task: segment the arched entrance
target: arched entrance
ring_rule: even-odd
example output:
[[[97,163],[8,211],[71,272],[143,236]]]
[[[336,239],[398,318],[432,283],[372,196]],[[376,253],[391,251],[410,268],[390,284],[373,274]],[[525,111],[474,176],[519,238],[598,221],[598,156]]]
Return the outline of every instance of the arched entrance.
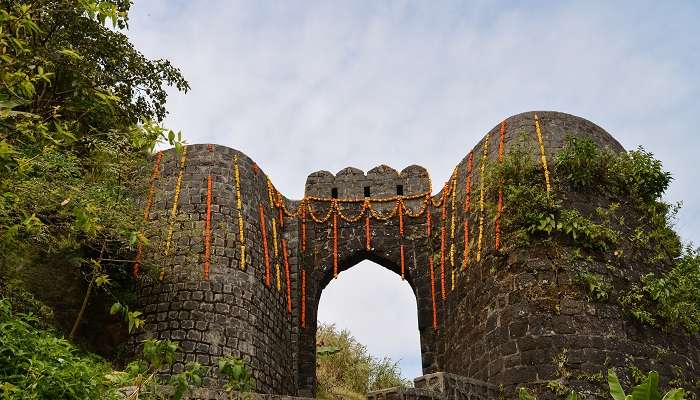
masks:
[[[418,328],[416,299],[409,283],[405,280],[401,280],[399,275],[371,261],[364,260],[342,273],[339,279],[331,281],[322,292],[317,313],[319,327],[333,325],[339,334],[343,330],[348,330],[356,340],[366,348],[367,354],[378,360],[389,358],[400,367],[403,378],[410,379],[423,375],[420,354],[420,338]],[[317,380],[322,379],[317,371]]]
[[[300,263],[303,291],[301,300],[304,305],[299,340],[299,392],[310,396],[315,386],[317,314],[321,293],[331,280],[363,260],[369,260],[395,273],[408,282],[416,298],[418,326],[421,340],[421,355],[423,372],[428,373],[439,370],[437,355],[438,338],[435,328],[435,289],[432,285],[429,254],[433,253],[427,222],[435,219],[426,205],[431,199],[426,197],[431,185],[427,172],[421,167],[411,165],[400,173],[386,166],[379,166],[366,173],[353,168],[347,168],[333,175],[323,170],[310,175],[307,180],[305,197],[309,200],[309,215],[303,218],[301,229]]]

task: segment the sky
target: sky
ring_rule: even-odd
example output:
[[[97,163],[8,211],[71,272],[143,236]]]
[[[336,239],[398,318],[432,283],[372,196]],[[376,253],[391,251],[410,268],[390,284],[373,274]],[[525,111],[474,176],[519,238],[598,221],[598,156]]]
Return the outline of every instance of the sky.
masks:
[[[129,38],[148,58],[167,58],[181,70],[193,88],[188,94],[171,93],[165,126],[182,132],[189,143],[215,143],[239,149],[254,159],[288,198],[301,199],[307,174],[321,169],[335,172],[350,165],[365,171],[384,163],[398,170],[415,163],[426,167],[437,187],[483,135],[507,116],[533,110],[554,110],[581,116],[603,127],[630,150],[640,145],[654,154],[675,177],[665,197],[669,202],[684,201],[676,227],[684,240],[700,244],[700,196],[698,167],[700,100],[700,2],[590,1],[569,2],[419,1],[279,1],[149,0],[136,2],[131,11]],[[322,296],[318,319],[349,329],[374,355],[399,360],[404,374],[408,379],[421,375],[415,301],[408,285],[392,273],[370,262],[362,262],[328,286]]]

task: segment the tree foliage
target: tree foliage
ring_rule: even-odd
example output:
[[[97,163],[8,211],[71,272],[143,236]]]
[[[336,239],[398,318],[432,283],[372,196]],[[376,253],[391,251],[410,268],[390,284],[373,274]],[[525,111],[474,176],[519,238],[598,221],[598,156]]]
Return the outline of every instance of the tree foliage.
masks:
[[[388,358],[378,359],[368,353],[366,347],[357,341],[348,330],[338,331],[334,324],[321,324],[317,330],[317,344],[324,350],[322,355],[317,355],[317,397],[329,399],[342,398],[363,398],[370,391],[399,386],[404,387],[409,386],[410,382],[402,378],[398,363]]]
[[[142,217],[135,201],[144,189],[144,170],[147,157],[161,139],[179,146],[178,137],[157,125],[165,116],[166,86],[172,86],[184,92],[189,86],[178,70],[166,60],[150,60],[134,48],[122,31],[127,28],[130,0],[1,0],[0,5],[0,275],[9,279],[24,270],[53,259],[52,271],[59,274],[67,268],[85,267],[106,288],[115,281],[104,277],[108,271],[119,279],[128,263],[105,261],[129,259],[131,250],[138,241],[145,243],[145,236],[140,233]]]

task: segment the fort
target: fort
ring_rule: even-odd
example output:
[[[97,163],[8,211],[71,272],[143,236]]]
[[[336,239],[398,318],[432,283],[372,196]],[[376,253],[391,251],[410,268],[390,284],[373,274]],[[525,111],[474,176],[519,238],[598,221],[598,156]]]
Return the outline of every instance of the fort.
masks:
[[[384,164],[365,172],[349,166],[335,174],[322,170],[308,175],[303,200],[284,198],[261,168],[242,152],[218,145],[188,145],[179,153],[172,149],[161,152],[153,160],[151,189],[144,203],[146,217],[153,228],[148,237],[161,252],[138,252],[137,275],[142,260],[158,269],[158,277],[140,273],[139,298],[147,324],[130,338],[134,348],[147,337],[178,341],[182,350],[170,373],[180,372],[189,360],[212,366],[218,356],[230,354],[245,360],[254,373],[257,393],[293,397],[313,397],[315,387],[317,310],[321,294],[328,283],[362,260],[370,260],[392,271],[410,284],[416,298],[424,377],[417,378],[415,388],[391,389],[369,394],[372,399],[476,399],[513,398],[518,386],[542,387],[566,374],[578,390],[593,393],[606,385],[599,375],[611,367],[628,367],[631,363],[643,370],[657,369],[665,383],[679,374],[696,379],[700,374],[700,339],[646,325],[630,319],[616,301],[591,302],[575,280],[578,264],[567,255],[550,249],[510,246],[500,219],[515,207],[504,202],[502,192],[485,187],[486,164],[498,164],[520,140],[528,142],[546,191],[555,190],[557,178],[551,162],[569,135],[590,139],[600,147],[618,153],[625,149],[603,129],[582,118],[555,112],[529,112],[507,118],[493,128],[472,150],[467,149],[446,183],[436,187],[423,167],[412,165],[399,172]],[[610,279],[616,291],[628,277],[642,274],[632,266],[615,270],[600,260],[587,260],[587,268]],[[584,211],[607,200],[601,194],[585,199],[564,192],[556,197],[564,206]],[[199,398],[216,398],[221,383],[212,375]]]

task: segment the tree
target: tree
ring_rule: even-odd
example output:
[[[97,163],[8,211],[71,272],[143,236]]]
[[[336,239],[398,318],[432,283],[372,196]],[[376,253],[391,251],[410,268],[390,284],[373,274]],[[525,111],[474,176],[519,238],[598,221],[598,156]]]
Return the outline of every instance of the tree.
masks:
[[[361,344],[346,330],[338,331],[334,324],[321,324],[317,330],[317,344],[321,350],[317,351],[317,396],[322,399],[349,398],[365,399],[368,391],[376,390],[398,386],[405,387],[409,386],[410,382],[402,378],[398,364],[389,358],[378,359],[369,354],[365,346]]]
[[[157,125],[165,117],[166,85],[184,92],[190,87],[179,71],[166,60],[150,60],[135,49],[123,32],[128,26],[129,0],[0,0],[0,275],[6,281],[26,281],[30,287],[43,273],[55,287],[55,280],[80,268],[94,287],[106,288],[128,278],[133,248],[139,242],[146,243],[141,224],[143,219],[136,200],[144,194],[147,159],[159,141],[166,140],[179,147],[179,136]]]

